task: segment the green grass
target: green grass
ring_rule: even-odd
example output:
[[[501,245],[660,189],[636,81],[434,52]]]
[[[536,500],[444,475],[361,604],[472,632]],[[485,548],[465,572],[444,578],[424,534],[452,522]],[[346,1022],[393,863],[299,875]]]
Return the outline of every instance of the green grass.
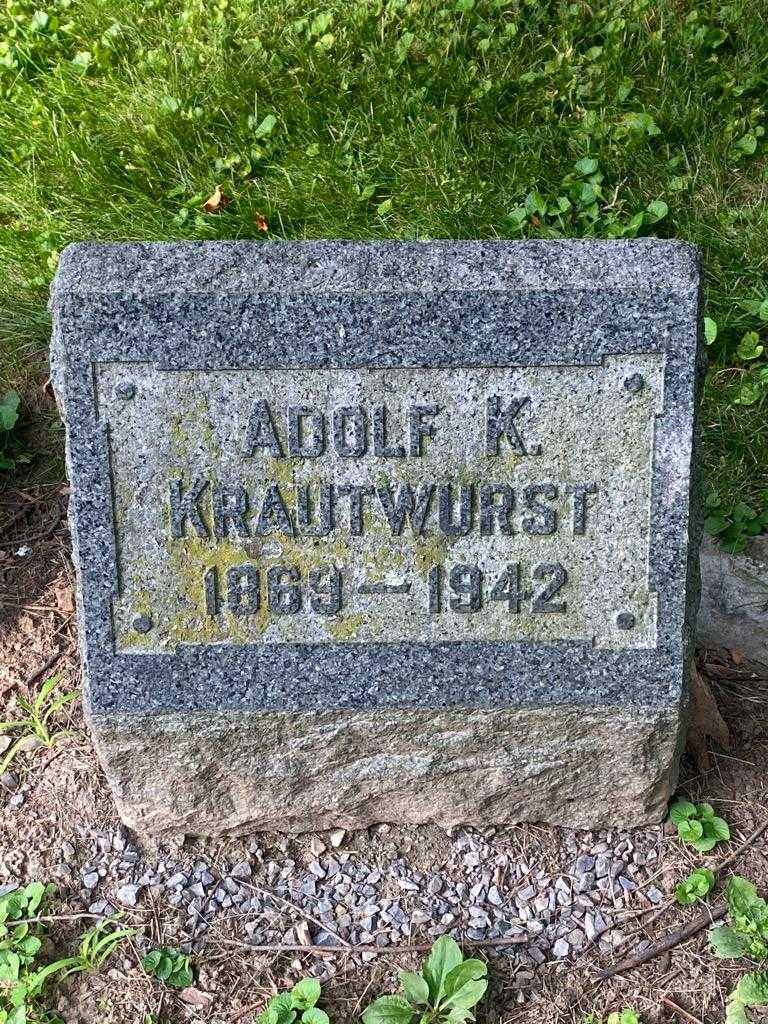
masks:
[[[768,23],[764,0],[715,3],[603,0],[592,3],[507,2],[503,0],[291,2],[287,0],[72,0],[8,3],[0,18],[0,137],[4,141],[0,164],[0,344],[3,350],[0,381],[28,388],[47,340],[46,289],[62,247],[75,239],[544,237],[655,234],[694,240],[705,254],[707,313],[720,327],[711,351],[716,372],[711,375],[703,415],[706,471],[727,504],[740,498],[759,503],[768,482],[767,378],[758,343],[740,344],[747,331],[768,338],[768,251],[768,173],[765,96],[768,83]],[[216,213],[202,210],[218,185],[229,201]]]

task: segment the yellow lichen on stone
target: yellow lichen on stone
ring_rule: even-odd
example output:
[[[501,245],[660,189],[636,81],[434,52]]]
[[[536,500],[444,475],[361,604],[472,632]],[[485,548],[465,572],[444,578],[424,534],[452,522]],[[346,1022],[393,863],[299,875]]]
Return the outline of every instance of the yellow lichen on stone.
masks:
[[[365,621],[365,616],[360,613],[352,613],[328,618],[324,620],[325,629],[332,638],[337,641],[345,641],[354,640],[358,631]]]

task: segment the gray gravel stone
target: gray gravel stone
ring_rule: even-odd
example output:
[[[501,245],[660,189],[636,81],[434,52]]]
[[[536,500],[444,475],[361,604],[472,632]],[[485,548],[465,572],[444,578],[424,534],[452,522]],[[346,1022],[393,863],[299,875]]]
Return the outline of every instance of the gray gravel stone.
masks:
[[[651,886],[645,890],[645,894],[652,904],[660,904],[664,899],[664,894],[659,889],[654,886]]]
[[[570,955],[570,947],[568,942],[563,938],[559,938],[554,944],[552,948],[553,955],[558,959],[562,959]]]
[[[115,893],[115,897],[119,902],[131,907],[136,907],[141,886],[128,884],[119,888]]]

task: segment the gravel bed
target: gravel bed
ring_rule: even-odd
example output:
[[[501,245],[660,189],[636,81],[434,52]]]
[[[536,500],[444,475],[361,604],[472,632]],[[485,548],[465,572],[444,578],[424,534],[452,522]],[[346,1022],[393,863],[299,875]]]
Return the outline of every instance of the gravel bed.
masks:
[[[407,853],[397,852],[398,831],[384,825],[349,836],[343,830],[312,837],[257,836],[238,848],[248,852],[235,862],[187,851],[182,843],[162,848],[155,858],[145,855],[126,829],[70,837],[61,844],[56,874],[71,906],[100,915],[153,903],[167,939],[189,952],[203,952],[210,927],[254,945],[338,946],[341,939],[350,944],[383,948],[430,941],[445,932],[464,941],[507,940],[495,953],[513,959],[518,986],[525,987],[545,964],[564,970],[591,944],[607,953],[624,939],[623,919],[630,912],[661,903],[665,895],[652,883],[657,873],[659,830],[591,833],[556,830],[542,834],[542,850],[531,849],[526,860],[510,851],[512,830],[453,829],[446,834],[448,853],[427,870],[415,867]],[[320,978],[334,973],[333,959],[318,957],[312,969]],[[5,858],[3,883],[14,886],[12,851]],[[349,954],[357,962],[371,961],[377,954],[369,950]],[[553,850],[561,861],[553,870]]]

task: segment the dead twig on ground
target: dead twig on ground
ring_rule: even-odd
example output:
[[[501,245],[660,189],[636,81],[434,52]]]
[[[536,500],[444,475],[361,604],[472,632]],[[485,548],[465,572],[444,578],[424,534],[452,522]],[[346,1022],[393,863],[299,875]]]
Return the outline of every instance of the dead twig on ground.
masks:
[[[23,685],[28,688],[53,667],[62,655],[62,650],[58,649],[48,659],[43,665],[34,672],[25,680]]]
[[[216,941],[228,946],[254,952],[268,952],[276,954],[287,952],[311,952],[317,954],[342,954],[363,953],[380,955],[430,952],[433,947],[432,943],[407,944],[384,946],[378,946],[370,944],[347,945],[307,944],[266,944],[258,945],[246,943],[241,940],[230,939],[217,935]],[[522,944],[519,938],[501,938],[475,941],[459,941],[459,945],[467,949],[500,948]],[[528,941],[526,937],[523,943]]]
[[[115,915],[110,915],[85,912],[56,915],[42,915],[10,921],[8,922],[10,926],[15,928],[20,925],[57,922],[72,921],[87,919],[102,921],[112,921],[116,923],[120,919]],[[126,916],[126,912],[122,911],[122,916]],[[139,916],[135,914],[131,916]]]
[[[672,1000],[665,996],[661,998],[661,1003],[678,1016],[689,1024],[704,1024],[700,1019],[681,1007]]]
[[[689,938],[697,934],[709,925],[723,918],[728,911],[727,903],[723,902],[716,905],[709,911],[701,915],[685,926],[675,930],[652,944],[640,953],[635,954],[605,970],[597,971],[598,979],[605,980],[634,969],[670,950]]]
[[[750,834],[747,839],[722,861],[715,869],[716,873],[728,867],[747,849],[768,830],[768,819]]]

